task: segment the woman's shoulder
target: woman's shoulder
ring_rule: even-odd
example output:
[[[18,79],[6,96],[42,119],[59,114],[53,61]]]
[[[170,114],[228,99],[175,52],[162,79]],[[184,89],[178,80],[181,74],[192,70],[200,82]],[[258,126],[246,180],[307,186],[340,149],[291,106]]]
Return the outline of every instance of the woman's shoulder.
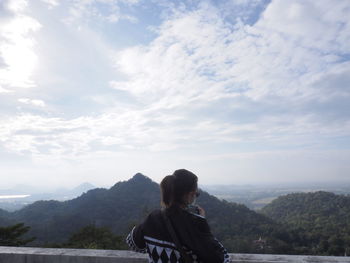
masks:
[[[184,210],[184,212],[183,212],[188,219],[195,227],[195,228],[201,232],[210,232],[210,228],[205,217],[203,216],[188,210]]]
[[[151,211],[148,215],[145,220],[147,222],[159,221],[159,220],[161,217],[162,210],[160,209],[155,209]]]
[[[205,217],[204,217],[186,209],[179,208],[171,209],[170,207],[169,212],[169,217],[172,223],[174,224],[175,228],[179,229],[179,231],[183,231],[185,229],[189,232],[197,234],[202,233],[208,233],[210,232],[210,228]]]
[[[203,216],[193,211],[185,209],[184,212],[188,214],[189,216],[195,220],[197,220],[202,221],[207,219]]]
[[[159,216],[161,214],[161,210],[159,209],[156,209],[152,210],[152,211],[148,213],[147,218],[153,218]]]
[[[199,224],[206,223],[206,218],[188,209],[178,208],[180,207],[176,207],[174,208],[169,208],[168,210],[167,208],[169,217],[176,221],[178,220],[187,222],[191,224]]]
[[[206,218],[194,212],[187,209],[183,209],[178,207],[169,207],[171,208],[163,209],[156,209],[150,212],[146,219],[148,221],[154,221],[154,220],[158,221],[158,220],[163,218],[163,213],[164,213],[173,220],[178,220],[182,221],[183,220],[190,221],[194,223],[206,223]]]

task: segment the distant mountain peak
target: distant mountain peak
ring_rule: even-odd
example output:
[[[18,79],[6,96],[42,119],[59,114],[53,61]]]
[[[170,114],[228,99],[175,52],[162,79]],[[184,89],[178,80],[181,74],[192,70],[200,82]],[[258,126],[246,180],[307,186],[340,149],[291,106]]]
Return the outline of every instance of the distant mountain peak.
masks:
[[[128,181],[137,182],[153,182],[151,181],[153,180],[148,177],[141,173],[137,173]]]
[[[118,182],[113,186],[110,188],[114,191],[115,190],[119,190],[120,188],[127,187],[131,187],[135,186],[142,187],[149,186],[154,187],[154,185],[157,185],[157,183],[153,182],[152,179],[146,176],[141,173],[136,173],[133,177],[125,181],[122,181]],[[157,189],[158,187],[158,186],[156,187]]]

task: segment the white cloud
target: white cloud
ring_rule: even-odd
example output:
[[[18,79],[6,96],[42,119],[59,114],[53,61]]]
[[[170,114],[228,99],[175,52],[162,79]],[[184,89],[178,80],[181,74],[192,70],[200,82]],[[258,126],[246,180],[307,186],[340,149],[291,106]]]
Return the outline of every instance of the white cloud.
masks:
[[[349,46],[343,46],[350,33],[349,23],[346,19],[350,12],[345,1],[337,3],[331,2],[332,8],[325,2],[300,2],[289,11],[285,4],[293,5],[297,2],[283,2],[277,1],[272,3],[259,21],[252,26],[237,23],[233,26],[225,24],[216,14],[209,14],[202,10],[188,13],[170,20],[163,24],[159,31],[159,37],[148,46],[133,47],[120,53],[116,60],[120,70],[130,78],[126,81],[113,83],[115,88],[129,91],[146,104],[149,109],[167,114],[172,113],[185,119],[183,123],[176,121],[167,124],[173,127],[176,134],[183,133],[187,138],[176,138],[172,143],[182,147],[198,147],[204,141],[210,144],[221,143],[254,142],[268,148],[310,147],[323,148],[330,147],[332,138],[348,136],[350,131],[349,110],[348,106],[337,107],[341,100],[349,102],[349,62],[342,56],[347,54]],[[230,119],[220,119],[220,114],[210,113],[204,117],[198,114],[216,101],[225,103]],[[255,113],[256,117],[242,123],[239,114],[233,114],[237,110],[246,114]],[[323,104],[331,101],[334,105]],[[321,15],[322,21],[318,22]]]
[[[10,91],[4,88],[3,89],[0,85],[0,93],[9,93]]]
[[[49,8],[51,8],[55,7],[59,5],[59,0],[40,0],[43,2],[49,5]]]
[[[135,17],[130,15],[125,15],[114,13],[109,15],[104,19],[107,21],[111,23],[116,23],[120,21],[121,20],[127,20],[131,22],[132,23],[137,23],[138,21],[139,20]]]
[[[123,78],[117,77],[109,82],[110,87],[123,94],[131,94],[132,103],[125,103],[117,96],[109,98],[108,107],[89,115],[74,117],[39,116],[27,113],[0,119],[0,143],[6,149],[22,154],[30,153],[36,158],[57,158],[77,160],[96,154],[143,152],[153,154],[158,152],[177,153],[184,151],[193,151],[199,159],[207,154],[211,157],[211,152],[224,152],[215,156],[235,156],[244,150],[244,144],[251,144],[265,149],[264,156],[272,149],[294,147],[302,152],[304,148],[327,148],[326,141],[338,136],[348,136],[350,129],[349,114],[336,109],[326,114],[311,106],[315,103],[321,107],[328,103],[338,103],[340,98],[349,99],[349,79],[350,65],[345,56],[350,48],[343,43],[349,43],[349,23],[346,19],[350,14],[344,1],[331,2],[323,1],[272,1],[257,23],[249,25],[239,21],[234,24],[228,23],[216,8],[202,6],[196,10],[173,14],[157,30],[158,36],[148,45],[140,45],[120,51],[115,58],[118,72],[124,74]],[[102,44],[95,48],[99,42],[94,34],[87,34],[87,39],[92,39],[86,49],[79,43],[74,51],[64,56],[78,62],[72,66],[83,67],[90,62],[114,53],[107,50],[109,46]],[[101,14],[93,6],[102,1],[86,1],[80,7],[77,0],[71,11],[73,17],[80,19],[111,15],[115,13]],[[18,102],[45,107],[44,101],[29,99],[34,97],[25,95]],[[90,59],[84,60],[73,56],[79,50]],[[96,50],[103,50],[104,54],[90,52],[91,45]],[[104,63],[96,63],[96,68],[85,72],[95,72]],[[103,103],[105,99],[102,94],[93,97]],[[103,1],[106,6],[112,5],[118,2]],[[29,29],[24,33],[29,35],[35,29]],[[118,9],[115,14],[114,20],[119,19]],[[83,93],[87,93],[86,87],[82,85]],[[93,77],[84,73],[84,78]],[[62,85],[61,89],[70,89]]]
[[[26,0],[10,0],[6,1],[6,0],[4,1],[7,2],[7,6],[11,11],[16,12],[23,11],[28,5],[28,1]]]
[[[22,98],[18,99],[19,102],[26,104],[35,106],[40,107],[45,107],[46,105],[44,101],[36,99]]]
[[[349,11],[348,7],[349,3],[345,0],[335,2],[323,0],[321,1],[284,1],[278,0],[269,5],[264,13],[261,20],[256,25],[258,28],[265,29],[273,33],[278,33],[284,36],[288,41],[295,42],[300,46],[319,51],[321,56],[327,53],[338,53],[340,52],[344,54],[350,52],[350,47],[342,41],[350,39],[348,15]]]
[[[37,56],[34,50],[35,42],[32,33],[40,29],[41,26],[39,22],[33,18],[23,13],[28,4],[27,1],[8,1],[8,9],[13,12],[13,16],[6,20],[0,22],[0,55],[3,62],[4,66],[0,68],[0,84],[1,90],[13,90],[17,88],[26,88],[35,86],[35,84],[31,78],[37,64]]]
[[[96,117],[81,117],[70,120],[65,120],[61,118],[48,118],[27,114],[19,116],[15,118],[2,119],[0,126],[0,135],[3,146],[15,152],[20,153],[30,152],[35,155],[47,154],[57,156],[64,158],[73,157],[103,148],[107,146],[115,146],[114,152],[126,148],[130,148],[130,144],[135,149],[143,149],[154,144],[153,140],[163,138],[170,133],[161,134],[166,130],[162,129],[157,131],[157,129],[148,127],[146,123],[151,120],[136,112],[123,111],[118,114],[106,114]],[[158,118],[154,115],[153,121]],[[161,123],[161,117],[157,120]]]
[[[95,20],[100,20],[112,23],[116,23],[120,20],[128,20],[133,23],[137,21],[137,18],[129,14],[122,13],[120,9],[120,4],[134,5],[138,4],[140,0],[124,0],[120,1],[116,0],[76,0],[69,2],[68,6],[70,15],[64,21],[69,24],[76,22],[80,23],[84,21],[84,20],[88,21],[92,19]]]
[[[345,14],[348,11],[346,1],[333,2],[289,1],[273,1],[256,24],[252,26],[241,24],[231,25],[224,22],[219,15],[211,9],[198,10],[177,16],[163,24],[159,30],[159,37],[148,46],[133,47],[122,52],[116,59],[119,69],[129,77],[128,81],[118,83],[118,87],[128,91],[141,98],[156,108],[163,109],[171,107],[190,108],[196,105],[206,105],[217,99],[243,97],[258,101],[267,101],[272,96],[277,97],[276,104],[297,101],[307,98],[324,96],[310,84],[316,78],[337,67],[350,68],[347,63],[338,62],[342,54],[348,52],[341,39],[347,39],[350,32]]]

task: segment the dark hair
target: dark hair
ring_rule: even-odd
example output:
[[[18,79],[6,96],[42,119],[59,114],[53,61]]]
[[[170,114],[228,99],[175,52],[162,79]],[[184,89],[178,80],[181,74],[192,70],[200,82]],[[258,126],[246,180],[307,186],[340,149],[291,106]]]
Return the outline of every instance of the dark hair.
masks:
[[[174,172],[173,175],[169,175],[163,178],[160,184],[161,194],[161,202],[163,206],[169,207],[175,205],[181,205],[185,203],[184,199],[185,195],[191,192],[196,190],[197,186],[198,177],[191,172],[185,169],[179,169]]]

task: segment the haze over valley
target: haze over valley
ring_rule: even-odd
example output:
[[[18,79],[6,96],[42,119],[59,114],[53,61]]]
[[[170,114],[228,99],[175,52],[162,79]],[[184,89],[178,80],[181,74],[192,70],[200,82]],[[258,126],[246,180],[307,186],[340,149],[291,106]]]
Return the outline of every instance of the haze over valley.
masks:
[[[350,183],[338,182],[325,183],[319,182],[314,183],[291,183],[269,184],[264,183],[256,184],[235,185],[231,184],[221,185],[200,185],[200,188],[206,191],[210,194],[222,200],[246,205],[249,209],[257,210],[262,208],[280,196],[292,193],[304,193],[320,191],[324,191],[339,194],[350,194]],[[18,185],[10,189],[0,190],[0,208],[9,211],[14,211],[34,202],[41,200],[54,200],[63,201],[75,198],[87,191],[96,187],[86,182],[70,189],[62,187],[50,190],[34,186]],[[108,186],[104,188],[110,188]]]
[[[54,200],[63,201],[72,199],[79,196],[85,192],[91,189],[95,188],[92,184],[85,182],[71,189],[67,189],[62,187],[57,189],[51,190],[46,189],[33,186],[21,185],[14,186],[13,188],[7,189],[0,189],[0,208],[9,211],[13,211],[18,210],[22,208],[27,205],[40,200]]]

